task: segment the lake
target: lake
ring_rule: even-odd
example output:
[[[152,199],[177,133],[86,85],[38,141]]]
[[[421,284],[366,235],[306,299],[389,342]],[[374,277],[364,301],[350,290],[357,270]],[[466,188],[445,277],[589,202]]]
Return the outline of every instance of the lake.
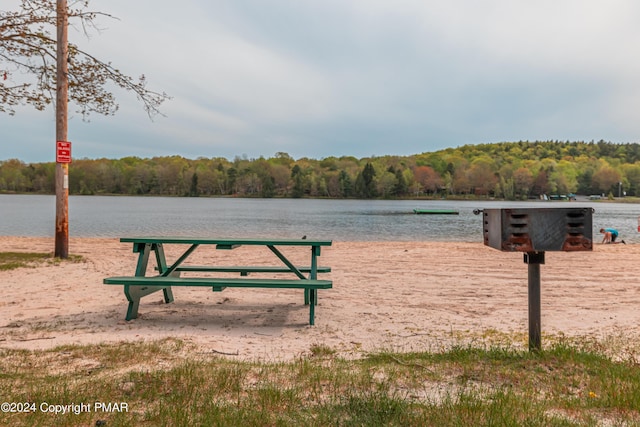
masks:
[[[481,217],[473,214],[473,209],[516,207],[593,207],[594,241],[600,242],[599,227],[616,227],[621,233],[621,237],[629,242],[640,243],[640,237],[637,230],[640,204],[590,202],[586,201],[568,202],[545,202],[541,201],[521,202],[488,201],[358,200],[280,199],[205,198],[130,197],[125,196],[69,196],[69,232],[72,237],[116,237],[134,235],[202,235],[226,237],[302,237],[331,239],[337,241],[482,241],[482,228]],[[55,196],[33,195],[0,195],[0,236],[55,236]],[[413,208],[430,209],[456,209],[460,215],[415,215]]]

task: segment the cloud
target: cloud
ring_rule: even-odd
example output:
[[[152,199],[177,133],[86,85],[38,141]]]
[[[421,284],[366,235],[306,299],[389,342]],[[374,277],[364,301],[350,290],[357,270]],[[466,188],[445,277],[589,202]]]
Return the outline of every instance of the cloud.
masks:
[[[95,118],[88,125],[74,118],[70,130],[86,144],[81,151],[86,157],[137,155],[233,156],[246,154],[252,158],[285,150],[295,157],[360,156],[415,153],[472,143],[533,139],[638,141],[640,123],[635,116],[638,109],[640,60],[630,48],[640,42],[640,29],[633,20],[640,15],[640,3],[630,0],[594,1],[454,0],[450,1],[398,0],[303,1],[185,0],[172,7],[154,1],[92,0],[92,8],[113,14],[118,20],[100,19],[104,30],[87,41],[81,33],[73,33],[73,39],[134,77],[144,72],[152,88],[166,91],[174,98],[162,108],[166,116],[150,122],[132,94],[115,92],[122,109],[115,117]],[[0,125],[16,146],[0,145],[0,158],[40,159],[43,148],[26,152],[17,146],[49,138],[52,115],[21,112],[14,118],[0,117]]]

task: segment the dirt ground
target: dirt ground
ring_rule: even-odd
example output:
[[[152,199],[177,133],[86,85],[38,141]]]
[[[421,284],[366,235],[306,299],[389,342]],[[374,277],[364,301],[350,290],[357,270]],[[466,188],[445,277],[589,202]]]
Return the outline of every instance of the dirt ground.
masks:
[[[461,342],[487,342],[496,339],[526,346],[528,333],[528,268],[521,253],[504,253],[477,243],[408,242],[336,242],[321,251],[320,264],[332,267],[332,272],[321,276],[333,280],[333,289],[320,291],[314,327],[308,325],[309,312],[300,290],[232,289],[214,293],[205,288],[173,288],[175,302],[165,305],[159,292],[142,299],[139,319],[124,321],[127,303],[121,286],[103,285],[103,277],[133,274],[137,259],[130,246],[115,239],[71,238],[70,254],[83,256],[83,262],[45,263],[32,267],[0,272],[3,296],[0,302],[0,348],[48,349],[61,345],[146,340],[175,337],[189,342],[202,351],[226,353],[253,360],[290,360],[318,345],[330,347],[343,357],[358,357],[369,351],[436,351]],[[622,334],[630,341],[640,337],[640,290],[637,281],[640,276],[640,245],[596,245],[592,252],[548,252],[541,268],[543,344],[552,337],[586,337],[602,340]],[[233,264],[270,263],[274,255],[262,247],[243,247],[229,251],[194,252],[194,262],[235,256]],[[1,251],[53,252],[53,238],[0,237]],[[284,254],[307,264],[306,253],[297,255],[296,248],[283,248]],[[176,254],[167,248],[169,256]]]

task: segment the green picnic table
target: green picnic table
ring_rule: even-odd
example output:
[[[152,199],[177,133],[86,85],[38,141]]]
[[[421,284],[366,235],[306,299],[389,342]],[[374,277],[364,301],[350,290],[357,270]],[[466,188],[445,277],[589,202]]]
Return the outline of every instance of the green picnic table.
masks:
[[[331,272],[330,267],[317,266],[322,246],[331,246],[332,240],[295,239],[203,238],[199,237],[123,237],[119,241],[133,244],[133,252],[139,255],[134,276],[107,277],[103,281],[105,285],[123,285],[125,295],[129,303],[126,316],[127,321],[137,318],[141,297],[163,290],[165,303],[173,302],[172,286],[192,286],[211,287],[213,291],[221,291],[228,287],[247,288],[304,289],[304,303],[310,306],[309,324],[314,325],[315,306],[317,302],[317,290],[332,288],[332,280],[318,280],[318,274]],[[263,246],[269,249],[279,261],[278,265],[261,266],[205,264],[196,265],[186,262],[199,247],[214,247],[218,250],[232,250],[243,246]],[[290,261],[279,247],[300,248],[310,250],[310,265],[299,266]],[[165,253],[165,245],[177,245],[182,253],[172,263],[168,262]],[[260,273],[288,275],[287,278],[248,277]],[[154,275],[148,275],[149,260],[152,255],[155,262]],[[239,273],[241,277],[222,277],[215,273]],[[197,277],[183,277],[181,273],[199,273]]]

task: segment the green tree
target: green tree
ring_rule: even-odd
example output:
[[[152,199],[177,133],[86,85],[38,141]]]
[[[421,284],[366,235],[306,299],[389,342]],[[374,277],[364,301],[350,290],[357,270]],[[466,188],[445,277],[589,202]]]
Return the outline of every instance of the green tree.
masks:
[[[17,159],[11,159],[0,163],[0,190],[12,192],[25,192],[29,188],[30,183],[24,173],[26,167],[25,163]]]
[[[367,162],[364,168],[358,175],[356,179],[355,188],[355,192],[358,197],[367,199],[369,198],[373,198],[377,196],[376,183],[375,179],[376,173],[372,163]]]
[[[578,192],[584,194],[593,194],[598,192],[593,188],[593,175],[592,171],[583,171],[578,177]]]
[[[408,192],[408,186],[402,169],[396,169],[395,174],[395,182],[393,191],[394,195],[400,197],[405,196]]]
[[[189,193],[188,195],[191,197],[198,197],[200,194],[198,184],[198,174],[194,172],[192,175],[191,183]]]
[[[275,181],[273,177],[265,174],[262,178],[262,183],[261,196],[265,198],[270,198],[274,197],[275,193]]]
[[[339,183],[340,195],[345,198],[351,197],[353,194],[353,189],[351,179],[346,171],[341,170],[339,176]]]
[[[304,193],[304,187],[302,170],[299,165],[295,164],[291,171],[291,179],[293,180],[292,195],[293,198],[299,198],[303,197]]]
[[[238,176],[238,172],[236,168],[235,167],[231,167],[227,169],[226,174],[226,184],[227,194],[232,194],[236,192],[237,192],[236,184]]]
[[[376,181],[376,195],[386,198],[396,195],[395,190],[397,183],[396,175],[388,170],[387,170],[378,177]]]
[[[627,195],[637,196],[640,195],[640,163],[635,163],[633,164],[625,165],[623,171],[626,178],[626,188]]]
[[[506,178],[500,176],[500,182],[497,186],[496,194],[498,194],[498,190],[502,197],[507,200],[515,200],[516,198],[515,186],[515,182],[513,178],[504,179]]]
[[[285,166],[289,168],[295,161],[288,153],[282,152],[277,152],[274,157],[270,160],[272,163]]]
[[[555,169],[552,173],[550,179],[555,182],[558,193],[563,194],[576,193],[578,186],[578,171],[573,161],[563,160],[558,161]]]

